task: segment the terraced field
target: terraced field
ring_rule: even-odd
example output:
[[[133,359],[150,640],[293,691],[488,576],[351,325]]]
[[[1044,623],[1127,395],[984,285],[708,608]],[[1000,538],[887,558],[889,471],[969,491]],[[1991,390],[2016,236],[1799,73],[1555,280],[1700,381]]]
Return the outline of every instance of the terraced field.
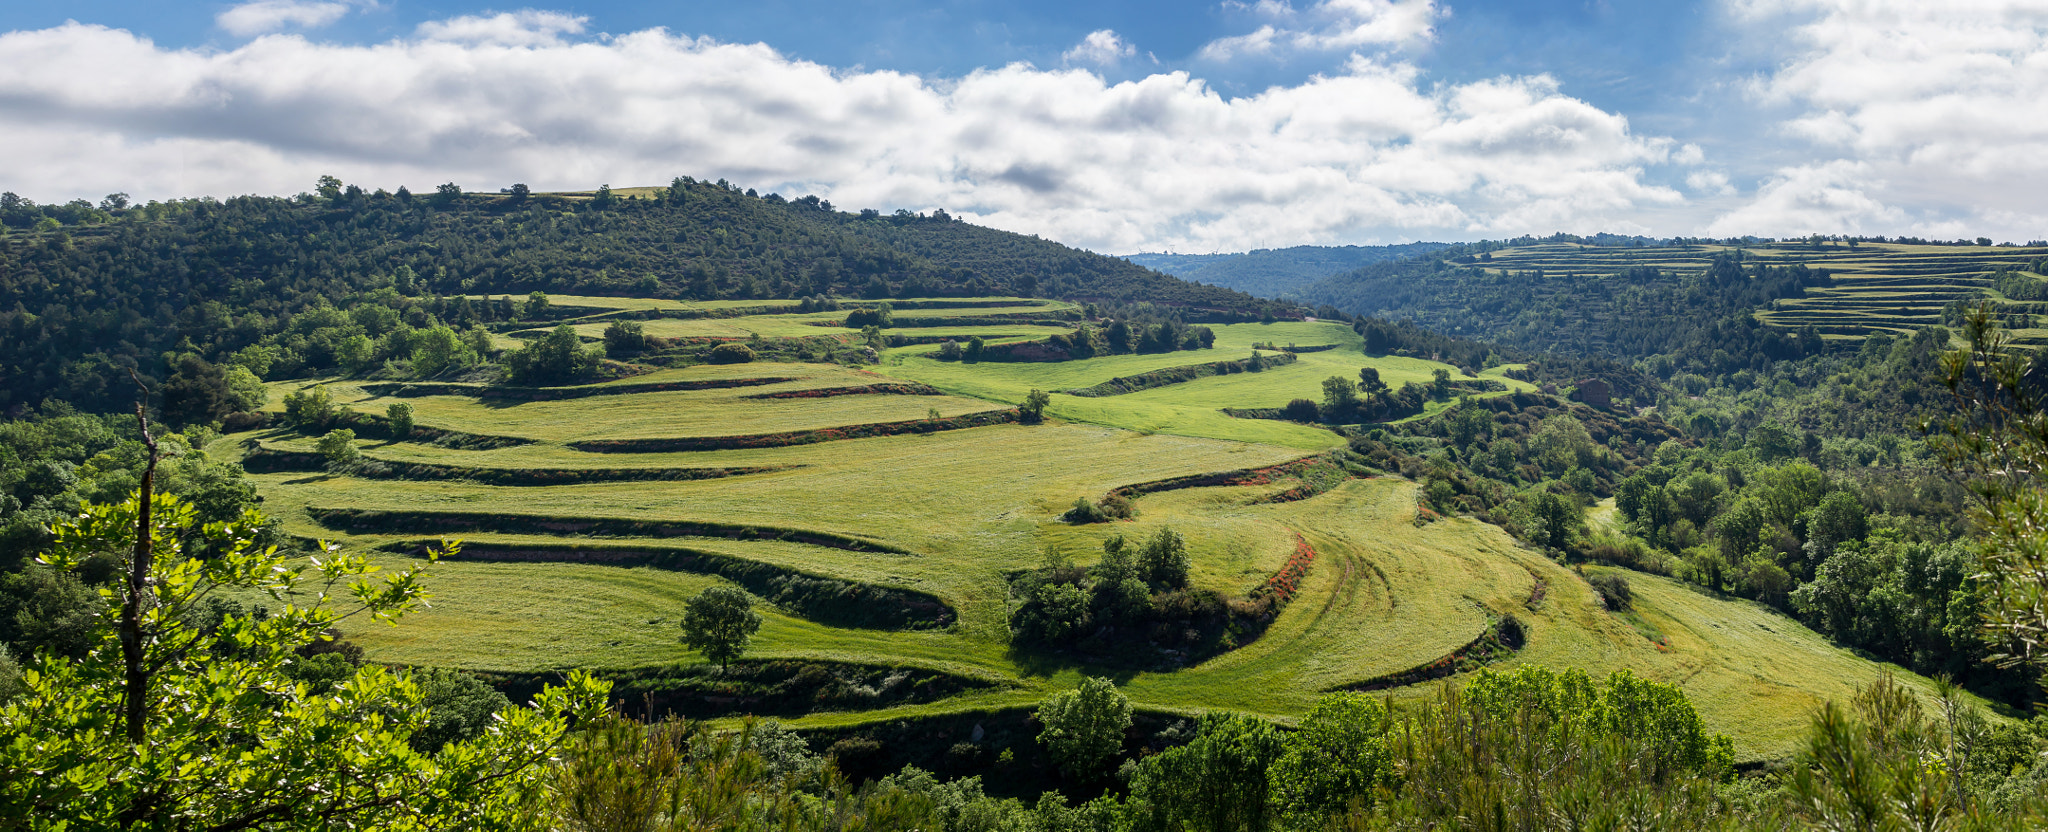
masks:
[[[1787,754],[1810,706],[1870,680],[1880,667],[1833,648],[1799,625],[1753,605],[1714,599],[1648,576],[1635,577],[1642,617],[1665,641],[1605,613],[1579,575],[1524,549],[1497,528],[1464,518],[1418,523],[1414,484],[1393,476],[1350,480],[1301,500],[1303,481],[1270,469],[1341,444],[1320,427],[1226,416],[1221,407],[1269,407],[1320,394],[1320,380],[1373,365],[1390,384],[1425,380],[1444,364],[1362,355],[1356,335],[1338,323],[1216,326],[1216,349],[1053,363],[938,362],[933,344],[889,349],[872,368],[766,362],[664,369],[607,384],[526,391],[330,380],[336,399],[373,415],[396,400],[413,404],[419,425],[450,435],[499,437],[491,443],[358,440],[366,462],[341,472],[324,470],[308,437],[277,431],[222,440],[215,451],[245,454],[268,510],[299,536],[330,538],[395,565],[443,536],[465,540],[463,553],[432,568],[433,607],[395,628],[353,624],[349,632],[376,660],[532,675],[578,666],[627,671],[696,661],[676,640],[681,600],[720,580],[739,584],[768,602],[753,656],[918,667],[976,683],[938,702],[809,715],[803,723],[822,725],[1026,704],[1088,672],[1115,675],[1141,707],[1188,711],[1225,707],[1284,717],[1301,713],[1320,693],[1442,665],[1511,614],[1526,624],[1527,641],[1511,660],[1578,666],[1598,674],[1621,667],[1683,685],[1749,760]],[[1061,654],[1019,654],[1008,647],[1006,574],[1038,564],[1048,546],[1090,564],[1109,534],[1137,538],[1170,525],[1189,539],[1196,587],[1241,597],[1308,553],[1309,567],[1292,601],[1257,640],[1180,670],[1093,667]],[[1297,353],[1292,363],[1111,395],[1054,394],[1045,425],[1016,424],[1013,408],[1030,389],[1081,390],[1142,372],[1244,358],[1263,342],[1335,348]],[[691,319],[705,308],[579,300],[589,315],[674,310],[656,323],[715,321],[740,339],[804,329],[851,339],[848,330],[813,326],[786,312]],[[1056,519],[1076,499],[1142,483],[1220,473],[1203,486],[1148,490],[1133,522],[1071,527]],[[1006,300],[1007,306],[928,311],[964,321],[940,328],[993,337],[1006,323],[964,323],[994,308],[1059,309]],[[1427,684],[1392,689],[1394,697],[1424,695]]]
[[[2006,312],[2038,315],[2048,311],[2048,303],[2009,301],[1992,288],[1991,275],[2004,268],[2042,279],[2027,269],[2048,254],[2048,248],[1969,246],[1923,246],[1865,243],[1853,247],[1833,242],[1816,249],[1806,243],[1780,243],[1740,247],[1756,262],[1777,266],[1800,264],[1829,271],[1836,281],[1832,287],[1809,289],[1807,297],[1782,300],[1757,315],[1766,324],[1793,329],[1812,325],[1824,338],[1857,340],[1873,333],[1905,333],[1940,322],[1941,309],[1953,301],[1993,300]],[[1500,272],[1542,269],[1548,273],[1603,275],[1643,266],[1681,272],[1704,270],[1715,256],[1734,249],[1727,246],[1707,245],[1649,248],[1596,247],[1571,244],[1542,244],[1495,251],[1485,267]],[[2027,326],[2013,333],[2022,344],[2048,344],[2048,329]]]

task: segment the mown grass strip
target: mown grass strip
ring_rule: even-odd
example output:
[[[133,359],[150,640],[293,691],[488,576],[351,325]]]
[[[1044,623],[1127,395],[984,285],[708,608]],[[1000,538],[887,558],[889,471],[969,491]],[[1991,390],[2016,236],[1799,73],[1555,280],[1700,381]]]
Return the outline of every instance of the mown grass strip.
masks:
[[[920,383],[878,383],[866,385],[827,388],[818,388],[745,395],[740,398],[748,399],[794,399],[825,398],[850,395],[946,395],[942,390]]]
[[[636,383],[621,383],[563,387],[519,387],[438,382],[375,383],[361,385],[365,391],[379,396],[416,397],[445,395],[464,396],[482,399],[507,399],[533,401],[552,401],[601,396],[631,395],[647,393],[689,391],[771,385],[800,380],[794,377],[762,377],[684,380]]]
[[[959,619],[956,610],[935,595],[921,591],[852,581],[724,554],[683,547],[534,542],[524,543],[470,542],[463,546],[457,559],[473,561],[583,563],[623,567],[648,567],[716,576],[731,581],[796,616],[834,627],[893,630],[943,629]],[[422,540],[386,545],[384,551],[420,555],[440,545],[438,540]]]
[[[1284,352],[1268,357],[1255,355],[1251,358],[1165,368],[1135,375],[1118,377],[1089,387],[1060,391],[1069,395],[1094,398],[1120,395],[1187,382],[1202,378],[1246,372],[1253,372],[1294,363],[1297,359],[1292,352]]]
[[[764,434],[580,441],[567,444],[574,450],[599,453],[653,453],[709,451],[780,447],[846,440],[981,427],[1020,421],[1021,415],[1015,408],[974,413],[939,419],[920,419]]]
[[[1511,657],[1526,644],[1526,628],[1518,618],[1510,614],[1495,621],[1475,639],[1453,652],[1422,666],[1377,676],[1339,689],[1360,692],[1371,692],[1411,686],[1448,677],[1492,664]]]
[[[912,555],[908,550],[885,543],[830,532],[703,521],[652,521],[612,518],[523,515],[494,512],[382,511],[343,508],[307,507],[308,515],[325,527],[355,534],[401,534],[480,532],[565,536],[569,535],[660,538],[683,537],[720,537],[739,540],[754,539],[780,540],[849,551]]]

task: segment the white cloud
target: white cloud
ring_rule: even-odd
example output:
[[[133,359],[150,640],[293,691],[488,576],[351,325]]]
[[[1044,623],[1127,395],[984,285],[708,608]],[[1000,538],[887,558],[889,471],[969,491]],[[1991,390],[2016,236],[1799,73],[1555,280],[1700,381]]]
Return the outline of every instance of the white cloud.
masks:
[[[289,28],[316,28],[332,24],[346,15],[353,5],[349,2],[318,0],[254,0],[226,9],[215,16],[216,24],[233,35],[244,37],[269,33]]]
[[[1897,233],[1908,222],[1905,214],[1873,197],[1869,191],[1883,189],[1885,182],[1873,178],[1870,166],[1848,160],[1815,165],[1804,165],[1780,170],[1779,175],[1764,183],[1752,202],[1714,221],[1706,231],[1712,236],[1734,236],[1769,233],[1774,236],[1804,236],[1816,233],[1829,234]]]
[[[425,25],[415,37],[367,46],[316,43],[291,34],[260,38],[230,51],[167,49],[119,30],[76,24],[0,36],[0,157],[16,160],[6,187],[42,201],[123,191],[143,197],[300,192],[325,173],[370,187],[427,189],[446,180],[485,191],[522,181],[540,190],[666,182],[676,174],[728,179],[791,196],[814,192],[844,207],[944,209],[987,224],[1101,250],[1238,250],[1265,245],[1623,227],[1686,204],[1678,191],[1646,182],[1643,170],[1686,155],[1674,141],[1632,134],[1626,119],[1565,95],[1550,77],[1499,78],[1470,84],[1425,83],[1413,66],[1356,56],[1334,73],[1232,99],[1183,71],[1112,84],[1092,72],[1014,65],[947,79],[827,67],[788,58],[763,45],[729,44],[649,30],[595,40],[575,38],[581,18],[527,13]]]
[[[1728,177],[1721,172],[1701,170],[1690,173],[1685,180],[1688,187],[1695,191],[1711,195],[1723,196],[1735,194],[1735,190],[1732,186]]]
[[[1122,59],[1136,55],[1136,48],[1124,40],[1114,31],[1105,29],[1092,32],[1078,44],[1062,54],[1062,60],[1067,64],[1088,63],[1107,67],[1119,63]]]
[[[1731,230],[1743,221],[1761,222],[1774,217],[1807,221],[1833,215],[1877,233],[1939,233],[1936,229],[1973,228],[1992,236],[2037,239],[2043,236],[2040,194],[2048,190],[2048,119],[2041,116],[2048,93],[2048,0],[1727,0],[1731,11],[1767,43],[1784,44],[1776,70],[1748,81],[1747,92],[1761,104],[1794,110],[1777,129],[1788,139],[1808,146],[1815,160],[1780,171],[1777,184],[1760,189],[1755,203],[1717,220],[1712,227]],[[1774,228],[1750,226],[1743,233],[1773,233]],[[1812,231],[1835,232],[1855,229],[1812,227]]]
[[[583,33],[588,17],[548,11],[523,10],[486,16],[462,16],[440,21],[426,22],[417,27],[417,35],[428,40],[511,46],[546,46],[562,44],[562,36]]]
[[[1323,0],[1305,11],[1298,11],[1289,4],[1275,0],[1261,0],[1256,5],[1228,4],[1269,21],[1250,33],[1218,39],[1203,46],[1197,57],[1213,61],[1226,61],[1243,56],[1270,56],[1293,52],[1327,52],[1372,47],[1396,47],[1432,38],[1435,20],[1445,13],[1431,0]]]

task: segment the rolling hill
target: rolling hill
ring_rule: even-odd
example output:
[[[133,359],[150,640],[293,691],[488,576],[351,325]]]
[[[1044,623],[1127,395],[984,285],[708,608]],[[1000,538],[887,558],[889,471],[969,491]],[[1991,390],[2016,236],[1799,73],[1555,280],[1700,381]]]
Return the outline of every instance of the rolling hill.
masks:
[[[1364,355],[1361,336],[1339,322],[1218,324],[1214,348],[1043,362],[947,362],[931,342],[889,347],[868,367],[776,362],[672,367],[605,383],[545,389],[326,379],[337,402],[372,415],[403,401],[426,432],[398,442],[362,431],[359,462],[327,467],[309,435],[281,429],[226,437],[208,451],[243,458],[270,511],[296,536],[328,538],[396,564],[449,536],[463,539],[462,553],[433,567],[434,607],[399,627],[351,626],[347,632],[378,661],[466,668],[517,686],[575,666],[603,669],[627,695],[704,716],[767,711],[816,727],[1015,709],[1086,674],[1112,674],[1140,709],[1182,714],[1218,707],[1292,718],[1329,690],[1366,687],[1403,699],[1430,695],[1430,681],[1491,664],[1532,662],[1604,673],[1617,667],[1680,685],[1750,761],[1790,753],[1813,705],[1847,695],[1883,671],[1773,611],[1639,574],[1636,620],[1607,613],[1584,577],[1473,518],[1435,518],[1418,510],[1418,482],[1325,461],[1345,440],[1319,426],[1225,415],[1223,408],[1271,408],[1368,367],[1393,386],[1454,369],[1425,359]],[[1122,664],[1011,645],[1009,576],[1042,563],[1048,550],[1091,564],[1112,534],[1139,540],[1169,526],[1187,538],[1194,588],[1240,599],[1282,581],[1290,593],[1276,616],[1211,657]],[[694,655],[676,641],[681,600],[720,581],[741,585],[767,602],[765,626],[737,679],[784,678],[775,688],[693,674]],[[586,314],[568,325],[594,328],[613,315],[678,314],[642,319],[671,337],[769,338],[819,331],[857,338],[821,313],[763,312],[696,316],[692,302],[558,298]],[[1263,343],[1301,343],[1300,352],[1263,351],[1262,369],[1155,383],[1102,396],[1107,381],[1255,354]],[[1042,331],[975,319],[985,308],[919,310],[957,325],[914,327],[1003,344],[1046,337]],[[1075,498],[1129,492],[1139,512],[1126,522],[1074,526],[1059,520]],[[1053,390],[1045,424],[1020,424],[1015,407],[1032,389]],[[1061,302],[991,297],[993,308],[1036,305],[1049,320]],[[1497,396],[1529,393],[1496,367]],[[1498,633],[1511,617],[1522,635],[1505,648]],[[274,382],[274,400],[313,381]]]
[[[974,226],[944,215],[837,211],[821,200],[749,195],[721,184],[679,180],[673,188],[624,189],[604,198],[582,194],[416,196],[350,189],[335,197],[190,199],[93,214],[94,223],[0,235],[0,355],[0,409],[32,405],[51,395],[94,410],[122,407],[107,389],[127,384],[126,366],[137,366],[148,380],[165,350],[194,351],[214,360],[283,329],[289,315],[383,287],[407,296],[550,293],[697,300],[795,298],[819,295],[883,298],[1011,294],[1117,304],[1146,303],[1199,319],[1255,320],[1279,305],[1243,293],[1182,281],[1121,259],[1081,251],[1047,240]]]
[[[2048,331],[2035,326],[2042,311],[2039,270],[2048,248],[2033,247],[1800,241],[1752,244],[1599,245],[1526,241],[1463,245],[1424,256],[1374,265],[1315,283],[1298,292],[1303,302],[1331,305],[1348,313],[1414,321],[1439,331],[1542,351],[1630,360],[1683,349],[1705,326],[1763,327],[1781,338],[1814,337],[1828,341],[1856,341],[1872,334],[1902,334],[1944,321],[1944,308],[1986,300],[1996,302],[2022,345],[2048,344]]]

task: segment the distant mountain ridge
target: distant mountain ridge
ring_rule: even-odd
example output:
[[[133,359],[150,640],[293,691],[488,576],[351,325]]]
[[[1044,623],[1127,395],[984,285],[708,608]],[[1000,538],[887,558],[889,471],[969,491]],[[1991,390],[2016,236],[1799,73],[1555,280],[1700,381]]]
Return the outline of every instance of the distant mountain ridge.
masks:
[[[1316,281],[1357,270],[1373,264],[1436,252],[1449,246],[1445,243],[1420,242],[1381,246],[1300,246],[1280,249],[1262,249],[1249,252],[1197,255],[1190,254],[1144,253],[1123,256],[1124,260],[1189,281],[1275,298],[1292,297]]]

